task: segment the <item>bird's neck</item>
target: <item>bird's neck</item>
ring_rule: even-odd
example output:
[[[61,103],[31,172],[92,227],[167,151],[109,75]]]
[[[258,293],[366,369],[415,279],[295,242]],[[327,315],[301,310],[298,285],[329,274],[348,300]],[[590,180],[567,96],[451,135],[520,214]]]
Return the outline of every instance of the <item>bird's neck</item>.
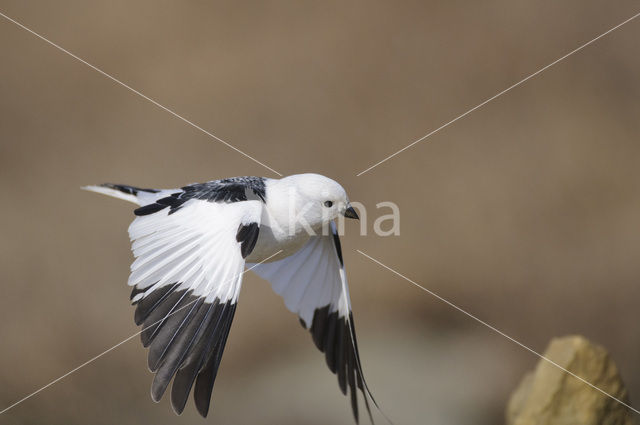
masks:
[[[266,214],[263,215],[263,224],[274,228],[274,234],[278,234],[284,239],[298,239],[304,236],[309,236],[317,233],[322,230],[322,223],[318,222],[310,221],[308,217],[304,215],[305,205],[305,200],[301,198],[292,182],[285,179],[267,181],[266,188]]]

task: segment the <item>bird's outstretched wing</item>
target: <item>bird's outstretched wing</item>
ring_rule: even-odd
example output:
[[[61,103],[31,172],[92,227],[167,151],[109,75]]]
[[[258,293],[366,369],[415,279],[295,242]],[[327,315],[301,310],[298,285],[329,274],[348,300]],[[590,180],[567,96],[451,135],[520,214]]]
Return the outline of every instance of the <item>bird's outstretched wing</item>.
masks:
[[[315,235],[296,253],[281,260],[253,266],[252,270],[260,276],[270,282],[274,291],[283,297],[287,308],[299,316],[301,324],[311,332],[315,345],[324,353],[328,367],[337,377],[341,391],[346,395],[349,387],[352,409],[357,423],[359,415],[358,411],[357,388],[362,391],[366,408],[371,418],[367,396],[371,397],[364,379],[358,351],[339,237],[334,223],[331,222],[331,235]]]
[[[129,228],[135,260],[131,267],[129,285],[134,286],[131,299],[135,307],[135,323],[142,326],[141,338],[144,346],[149,348],[148,365],[155,374],[151,391],[152,397],[156,402],[161,398],[173,377],[171,396],[172,405],[177,414],[182,412],[193,384],[196,408],[203,416],[207,415],[214,382],[234,314],[241,285],[245,261],[255,245],[258,235],[262,205],[262,200],[248,200],[238,189],[238,195],[230,198],[220,191],[206,191],[204,185],[193,185],[135,210],[137,217]]]

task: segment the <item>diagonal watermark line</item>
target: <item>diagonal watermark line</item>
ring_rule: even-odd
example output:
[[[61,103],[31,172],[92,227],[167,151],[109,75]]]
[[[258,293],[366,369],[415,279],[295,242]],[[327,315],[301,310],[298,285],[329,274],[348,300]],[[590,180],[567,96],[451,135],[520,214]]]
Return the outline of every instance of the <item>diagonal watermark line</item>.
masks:
[[[75,368],[64,374],[35,391],[12,404],[0,411],[0,415],[34,396],[82,368],[86,366],[122,345],[139,335],[146,330],[165,320],[169,317],[187,307],[200,299],[196,298],[188,303],[172,312],[161,319],[143,328],[139,331],[83,363]],[[280,250],[259,262],[253,265],[223,284],[230,282],[234,279],[241,276],[252,269],[274,257],[283,251]]]
[[[640,411],[631,406],[623,401],[608,393],[579,376],[563,367],[552,360],[532,349],[508,335],[486,322],[482,320],[446,299],[440,296],[409,278],[360,250],[355,250],[359,253],[391,272],[431,295],[488,328],[540,358],[603,394],[624,406],[634,412],[640,415]]]
[[[626,20],[573,50],[516,83],[510,86],[493,96],[489,98],[455,118],[423,136],[406,146],[357,174],[358,177],[364,174],[392,158],[447,127],[490,102],[522,84],[553,66],[577,52],[592,44],[603,37],[607,35],[640,16],[640,12]]]
[[[52,46],[75,59],[130,91],[146,100],[208,136],[239,153],[249,159],[271,171],[281,177],[282,174],[239,149],[217,136],[208,131],[191,121],[135,89],[118,79],[74,54],[15,20],[1,12],[0,16],[13,23],[19,27],[32,34]]]

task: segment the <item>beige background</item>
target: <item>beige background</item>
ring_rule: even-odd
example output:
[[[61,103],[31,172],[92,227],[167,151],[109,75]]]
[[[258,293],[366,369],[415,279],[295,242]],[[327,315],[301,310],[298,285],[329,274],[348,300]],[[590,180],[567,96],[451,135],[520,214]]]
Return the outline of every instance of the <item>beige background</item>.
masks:
[[[355,174],[639,11],[635,1],[327,2],[2,1],[0,10],[285,174],[314,171],[334,177],[375,216],[375,203],[390,200],[401,206],[401,237],[358,236],[352,223],[343,242],[365,374],[376,396],[396,424],[501,424],[506,400],[524,372],[534,367],[534,356],[354,252],[359,248],[541,352],[551,337],[578,332],[609,348],[629,386],[633,403],[640,404],[639,254],[640,250],[640,20],[631,23],[365,175]],[[0,18],[0,234],[0,409],[136,332],[126,282],[131,257],[126,230],[133,206],[78,190],[81,185],[107,181],[154,187],[171,187],[228,176],[273,174],[13,25]],[[14,424],[352,424],[348,404],[309,337],[263,281],[248,275],[216,386],[209,419],[201,420],[190,402],[181,418],[174,415],[166,399],[157,406],[150,400],[146,353],[136,338],[8,412],[0,422]]]

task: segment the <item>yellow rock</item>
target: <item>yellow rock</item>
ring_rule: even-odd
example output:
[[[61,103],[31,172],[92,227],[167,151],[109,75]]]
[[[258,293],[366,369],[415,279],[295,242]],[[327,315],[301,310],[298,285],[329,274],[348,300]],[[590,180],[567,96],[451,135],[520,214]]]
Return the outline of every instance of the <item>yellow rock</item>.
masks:
[[[632,425],[634,413],[626,407],[597,390],[546,361],[541,359],[533,372],[528,373],[510,398],[506,413],[507,425]],[[628,395],[615,365],[604,348],[590,342],[582,336],[569,336],[553,339],[545,353],[545,357],[616,398],[628,404]]]

